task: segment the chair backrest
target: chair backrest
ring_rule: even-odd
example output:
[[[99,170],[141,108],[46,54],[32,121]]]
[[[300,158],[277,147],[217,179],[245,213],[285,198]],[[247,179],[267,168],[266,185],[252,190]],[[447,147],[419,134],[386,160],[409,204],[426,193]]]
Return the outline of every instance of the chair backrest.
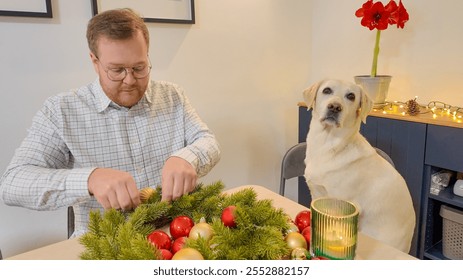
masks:
[[[378,148],[375,147],[377,153],[381,156],[387,161],[395,168],[395,165],[389,155],[382,150]]]
[[[67,213],[68,231],[68,238],[70,238],[74,232],[75,228],[75,220],[74,211],[72,206],[69,206],[68,209]]]
[[[305,162],[306,152],[306,142],[302,142],[295,145],[288,150],[285,154],[282,161],[281,168],[280,187],[279,194],[284,196],[285,188],[285,184],[286,180],[296,177],[303,176],[306,168]],[[395,166],[392,160],[389,155],[380,149],[375,147],[377,153],[385,159],[395,168]]]
[[[305,171],[305,162],[304,162],[306,155],[306,142],[302,142],[295,145],[288,150],[285,154],[282,161],[281,168],[281,172],[280,187],[279,194],[284,196],[285,185],[285,181],[292,178],[296,177],[303,176]]]

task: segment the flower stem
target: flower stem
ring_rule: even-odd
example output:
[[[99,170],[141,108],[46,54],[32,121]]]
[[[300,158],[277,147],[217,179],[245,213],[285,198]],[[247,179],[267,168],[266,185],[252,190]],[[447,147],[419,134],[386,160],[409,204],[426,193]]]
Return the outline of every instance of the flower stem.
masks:
[[[379,46],[380,40],[381,30],[377,30],[376,36],[376,40],[373,55],[373,62],[371,72],[371,77],[375,77],[377,74],[377,66],[379,50],[380,50]]]

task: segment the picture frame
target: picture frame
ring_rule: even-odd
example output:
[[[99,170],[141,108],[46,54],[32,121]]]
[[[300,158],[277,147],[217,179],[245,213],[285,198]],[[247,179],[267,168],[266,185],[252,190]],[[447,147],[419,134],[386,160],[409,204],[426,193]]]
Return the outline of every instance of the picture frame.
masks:
[[[51,18],[53,17],[51,0],[23,0],[19,1],[15,0],[2,0],[0,3],[0,16],[21,17],[30,17]]]
[[[194,0],[141,0],[137,1],[129,0],[91,0],[92,8],[92,14],[94,15],[107,10],[118,8],[131,8],[140,13],[142,16],[145,22],[174,23],[179,24],[194,24],[195,22]]]

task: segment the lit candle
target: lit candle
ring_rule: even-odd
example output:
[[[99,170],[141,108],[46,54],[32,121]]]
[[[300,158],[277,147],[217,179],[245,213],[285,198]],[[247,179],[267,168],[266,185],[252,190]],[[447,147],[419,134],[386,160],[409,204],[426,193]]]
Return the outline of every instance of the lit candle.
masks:
[[[339,227],[334,227],[327,230],[323,238],[325,243],[326,247],[325,253],[334,258],[340,259],[344,258],[347,252],[351,251],[353,247],[356,243],[354,237],[353,239],[352,234],[348,234],[347,232],[342,230],[342,227],[338,226]]]
[[[359,213],[355,205],[347,201],[331,198],[320,198],[312,201],[311,206],[312,218],[311,222],[312,234],[310,245],[310,251],[312,255],[326,257],[332,259],[354,259],[357,240],[358,222]]]

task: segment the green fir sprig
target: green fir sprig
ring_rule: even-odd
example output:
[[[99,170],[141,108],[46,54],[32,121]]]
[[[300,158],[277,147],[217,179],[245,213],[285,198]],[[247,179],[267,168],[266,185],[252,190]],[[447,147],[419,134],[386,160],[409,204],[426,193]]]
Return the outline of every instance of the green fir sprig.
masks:
[[[289,250],[284,239],[284,234],[289,227],[287,215],[280,209],[273,208],[271,200],[257,200],[257,195],[252,188],[247,188],[229,195],[223,194],[224,184],[219,181],[206,186],[200,183],[193,192],[183,196],[171,203],[161,201],[160,187],[142,204],[131,212],[123,212],[112,209],[104,212],[92,211],[89,218],[89,231],[81,237],[79,241],[85,248],[80,259],[95,260],[105,259],[116,260],[143,259],[141,260],[160,259],[160,251],[147,240],[147,235],[153,231],[169,224],[172,219],[181,215],[186,215],[190,217],[197,223],[202,219],[211,224],[214,232],[212,239],[206,240],[201,238],[187,240],[186,246],[197,249],[205,259],[215,260],[222,259],[279,259],[287,255]],[[235,218],[237,224],[236,228],[227,228],[221,221],[221,214],[224,208],[230,205],[236,205]]]

